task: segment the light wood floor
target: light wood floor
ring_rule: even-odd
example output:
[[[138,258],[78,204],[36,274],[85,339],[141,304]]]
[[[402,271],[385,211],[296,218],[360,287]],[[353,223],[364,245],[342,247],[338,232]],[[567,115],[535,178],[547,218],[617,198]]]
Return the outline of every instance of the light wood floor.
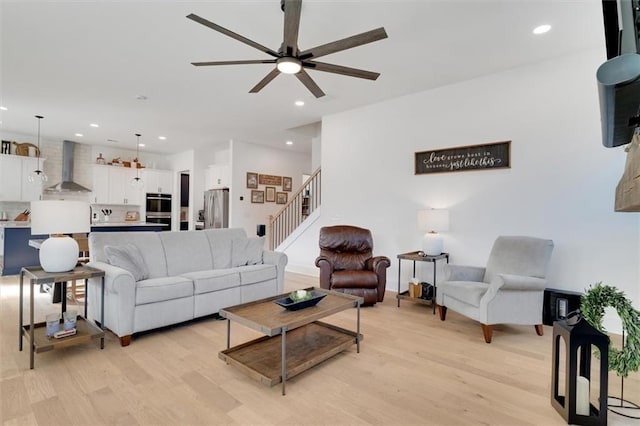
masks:
[[[250,379],[218,359],[217,352],[225,348],[226,322],[210,319],[143,335],[134,339],[129,347],[120,347],[115,336],[108,332],[104,350],[92,343],[35,355],[35,370],[30,370],[28,352],[18,352],[18,286],[16,277],[0,278],[0,373],[1,419],[3,425],[37,424],[42,425],[160,424],[183,425],[239,424],[416,425],[435,424],[452,425],[475,424],[498,425],[561,425],[566,423],[550,405],[551,327],[545,327],[545,335],[539,338],[532,327],[502,326],[494,330],[493,344],[485,344],[478,324],[450,311],[445,323],[430,313],[432,308],[403,301],[400,310],[396,306],[395,293],[389,292],[382,304],[362,309],[362,332],[364,336],[360,354],[353,348],[288,381],[286,396],[282,397],[280,386],[268,387]],[[316,284],[316,278],[287,273],[285,287],[287,291]],[[640,403],[640,376],[635,372],[625,383],[625,396]],[[327,321],[351,329],[355,327],[355,309],[329,317]],[[259,335],[238,325],[232,326],[232,346]],[[38,294],[37,321],[60,307],[49,304],[48,296]],[[610,425],[640,424],[609,414]],[[611,394],[615,394],[620,379],[610,372]]]

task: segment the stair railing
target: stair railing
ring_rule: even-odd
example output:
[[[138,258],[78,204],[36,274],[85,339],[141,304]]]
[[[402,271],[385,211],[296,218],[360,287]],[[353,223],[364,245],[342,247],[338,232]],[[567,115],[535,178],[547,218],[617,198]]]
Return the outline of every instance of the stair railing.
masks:
[[[279,246],[321,203],[321,170],[319,167],[302,185],[298,191],[292,195],[287,204],[275,215],[270,215],[267,232],[268,238],[268,245],[271,251]]]

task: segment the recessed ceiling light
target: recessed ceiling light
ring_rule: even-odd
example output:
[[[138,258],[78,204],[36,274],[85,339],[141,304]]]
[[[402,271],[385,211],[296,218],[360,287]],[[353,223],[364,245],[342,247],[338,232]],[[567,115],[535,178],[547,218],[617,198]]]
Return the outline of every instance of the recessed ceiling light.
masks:
[[[7,107],[1,106],[0,105],[0,110],[7,111],[8,109]]]
[[[75,136],[78,137],[83,137],[84,135],[80,133],[75,133]]]
[[[291,140],[287,141],[286,140],[286,145],[293,145],[293,141],[289,141]]]
[[[145,144],[143,143],[139,143],[138,146],[141,147],[145,147]]]
[[[159,136],[158,139],[161,140],[165,140],[168,139],[164,136]]]
[[[100,127],[99,126],[98,124],[92,123],[91,122],[90,126],[96,128]]]
[[[533,34],[539,35],[547,32],[550,31],[551,27],[550,25],[546,24],[542,25],[541,25],[533,29]]]
[[[295,105],[298,106],[304,106],[305,102],[304,104],[304,101],[298,100],[299,101],[295,101]]]

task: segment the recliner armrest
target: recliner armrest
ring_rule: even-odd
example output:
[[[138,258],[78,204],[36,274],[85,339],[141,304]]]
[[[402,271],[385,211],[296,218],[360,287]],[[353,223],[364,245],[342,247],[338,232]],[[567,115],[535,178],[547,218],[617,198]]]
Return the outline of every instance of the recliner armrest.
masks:
[[[320,272],[319,281],[320,287],[326,289],[330,289],[331,274],[333,273],[334,269],[333,263],[327,258],[323,256],[316,257],[315,265],[320,268]]]
[[[368,259],[365,264],[365,269],[370,270],[375,272],[379,275],[384,272],[386,268],[390,267],[390,259],[385,256],[377,256]]]
[[[445,270],[445,281],[463,281],[482,282],[484,277],[485,271],[484,267],[469,266],[457,265],[446,265]]]
[[[494,280],[500,290],[521,291],[544,290],[547,284],[546,279],[534,277],[509,274],[498,274]],[[491,283],[492,287],[495,283]]]

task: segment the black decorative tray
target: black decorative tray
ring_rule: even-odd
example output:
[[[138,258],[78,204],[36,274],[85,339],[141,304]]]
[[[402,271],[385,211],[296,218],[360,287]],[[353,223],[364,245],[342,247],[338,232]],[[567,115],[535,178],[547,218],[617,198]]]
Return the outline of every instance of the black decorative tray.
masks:
[[[314,306],[327,295],[324,293],[315,291],[311,291],[312,297],[303,301],[295,302],[289,297],[286,297],[273,301],[277,304],[289,310],[293,311],[303,309],[309,307]]]

